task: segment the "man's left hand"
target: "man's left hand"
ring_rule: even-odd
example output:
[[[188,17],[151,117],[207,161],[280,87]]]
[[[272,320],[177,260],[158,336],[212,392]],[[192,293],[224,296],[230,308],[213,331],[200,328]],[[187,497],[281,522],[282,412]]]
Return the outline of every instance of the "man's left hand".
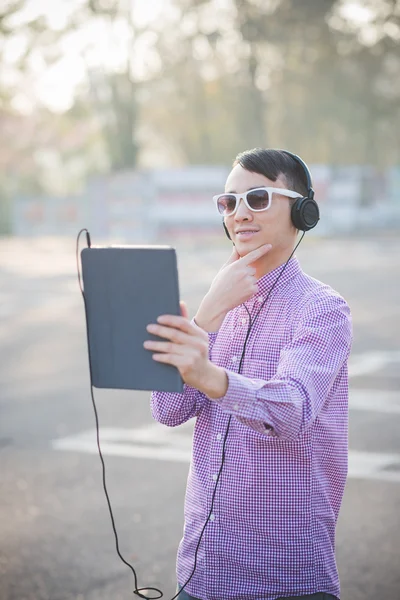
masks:
[[[188,312],[185,302],[180,302],[182,316],[172,315],[162,315],[157,318],[157,324],[150,324],[146,326],[147,331],[160,337],[165,338],[170,341],[156,341],[148,340],[143,343],[145,348],[156,352],[153,356],[154,360],[173,365],[178,369],[184,382],[188,385],[201,391],[212,397],[222,396],[226,391],[223,384],[227,378],[225,372],[210,361],[208,355],[208,333],[192,324],[188,318]]]

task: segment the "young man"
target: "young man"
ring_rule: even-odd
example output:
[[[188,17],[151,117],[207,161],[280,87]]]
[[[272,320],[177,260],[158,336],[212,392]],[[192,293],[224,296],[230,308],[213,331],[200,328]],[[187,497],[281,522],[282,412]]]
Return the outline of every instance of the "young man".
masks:
[[[225,193],[215,199],[234,247],[231,257],[216,275],[193,320],[189,321],[186,306],[182,303],[182,316],[164,315],[147,329],[167,341],[144,342],[156,360],[177,366],[185,383],[183,394],[152,392],[151,411],[156,420],[172,428],[196,416],[192,455],[185,502],[185,526],[177,557],[178,588],[187,585],[177,598],[192,600],[258,600],[295,599],[332,600],[339,597],[340,589],[335,557],[335,529],[347,475],[348,435],[348,380],[347,365],[352,339],[351,315],[346,301],[331,287],[305,274],[293,252],[298,232],[290,213],[295,196],[307,196],[307,177],[301,165],[284,151],[256,149],[239,154],[226,181]]]

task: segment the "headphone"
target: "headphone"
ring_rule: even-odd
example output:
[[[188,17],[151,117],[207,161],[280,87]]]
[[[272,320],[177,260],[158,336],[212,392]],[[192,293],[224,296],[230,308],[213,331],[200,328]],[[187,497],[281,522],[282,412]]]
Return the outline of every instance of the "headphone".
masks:
[[[314,192],[312,185],[311,175],[308,167],[304,161],[297,155],[285,150],[280,151],[284,153],[296,161],[302,168],[306,177],[307,183],[307,196],[297,198],[291,209],[291,220],[295,228],[305,232],[315,227],[320,219],[320,214],[318,205],[314,198]],[[223,218],[222,220],[223,226],[228,239],[232,241]]]

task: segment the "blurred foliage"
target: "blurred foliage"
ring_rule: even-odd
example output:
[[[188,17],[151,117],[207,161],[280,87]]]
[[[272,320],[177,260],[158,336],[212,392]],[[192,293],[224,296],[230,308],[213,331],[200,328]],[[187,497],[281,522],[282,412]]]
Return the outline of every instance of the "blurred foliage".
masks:
[[[334,164],[370,164],[382,167],[400,163],[400,0],[366,0],[361,3],[365,19],[352,19],[349,8],[356,3],[344,0],[176,0],[166,1],[163,13],[143,24],[135,17],[133,0],[80,0],[62,27],[51,28],[45,13],[34,18],[17,19],[26,4],[23,0],[4,0],[0,9],[0,62],[5,63],[6,44],[15,39],[23,40],[23,48],[12,66],[18,77],[0,78],[0,130],[7,141],[0,153],[0,196],[18,191],[50,190],[61,194],[78,188],[92,172],[133,168],[139,164],[230,164],[237,152],[253,146],[286,147],[301,154],[308,162]],[[122,30],[125,42],[118,64],[93,66],[82,54],[87,80],[76,87],[73,106],[59,115],[38,103],[29,92],[32,87],[32,57],[43,62],[43,69],[54,67],[63,56],[63,42],[85,29],[89,23],[99,23],[115,37]],[[32,100],[35,109],[24,113],[18,108],[21,97]]]

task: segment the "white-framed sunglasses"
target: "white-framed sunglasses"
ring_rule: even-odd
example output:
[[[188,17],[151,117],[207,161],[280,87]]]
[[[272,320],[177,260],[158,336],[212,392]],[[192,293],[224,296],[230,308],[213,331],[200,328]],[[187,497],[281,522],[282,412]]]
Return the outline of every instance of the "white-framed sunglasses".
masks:
[[[240,194],[230,193],[225,193],[213,196],[213,200],[219,213],[224,216],[228,216],[233,215],[236,211],[240,201],[242,197],[246,205],[251,211],[257,212],[264,211],[270,208],[272,199],[272,194],[277,193],[292,198],[302,197],[299,193],[288,189],[269,187],[259,187]]]

